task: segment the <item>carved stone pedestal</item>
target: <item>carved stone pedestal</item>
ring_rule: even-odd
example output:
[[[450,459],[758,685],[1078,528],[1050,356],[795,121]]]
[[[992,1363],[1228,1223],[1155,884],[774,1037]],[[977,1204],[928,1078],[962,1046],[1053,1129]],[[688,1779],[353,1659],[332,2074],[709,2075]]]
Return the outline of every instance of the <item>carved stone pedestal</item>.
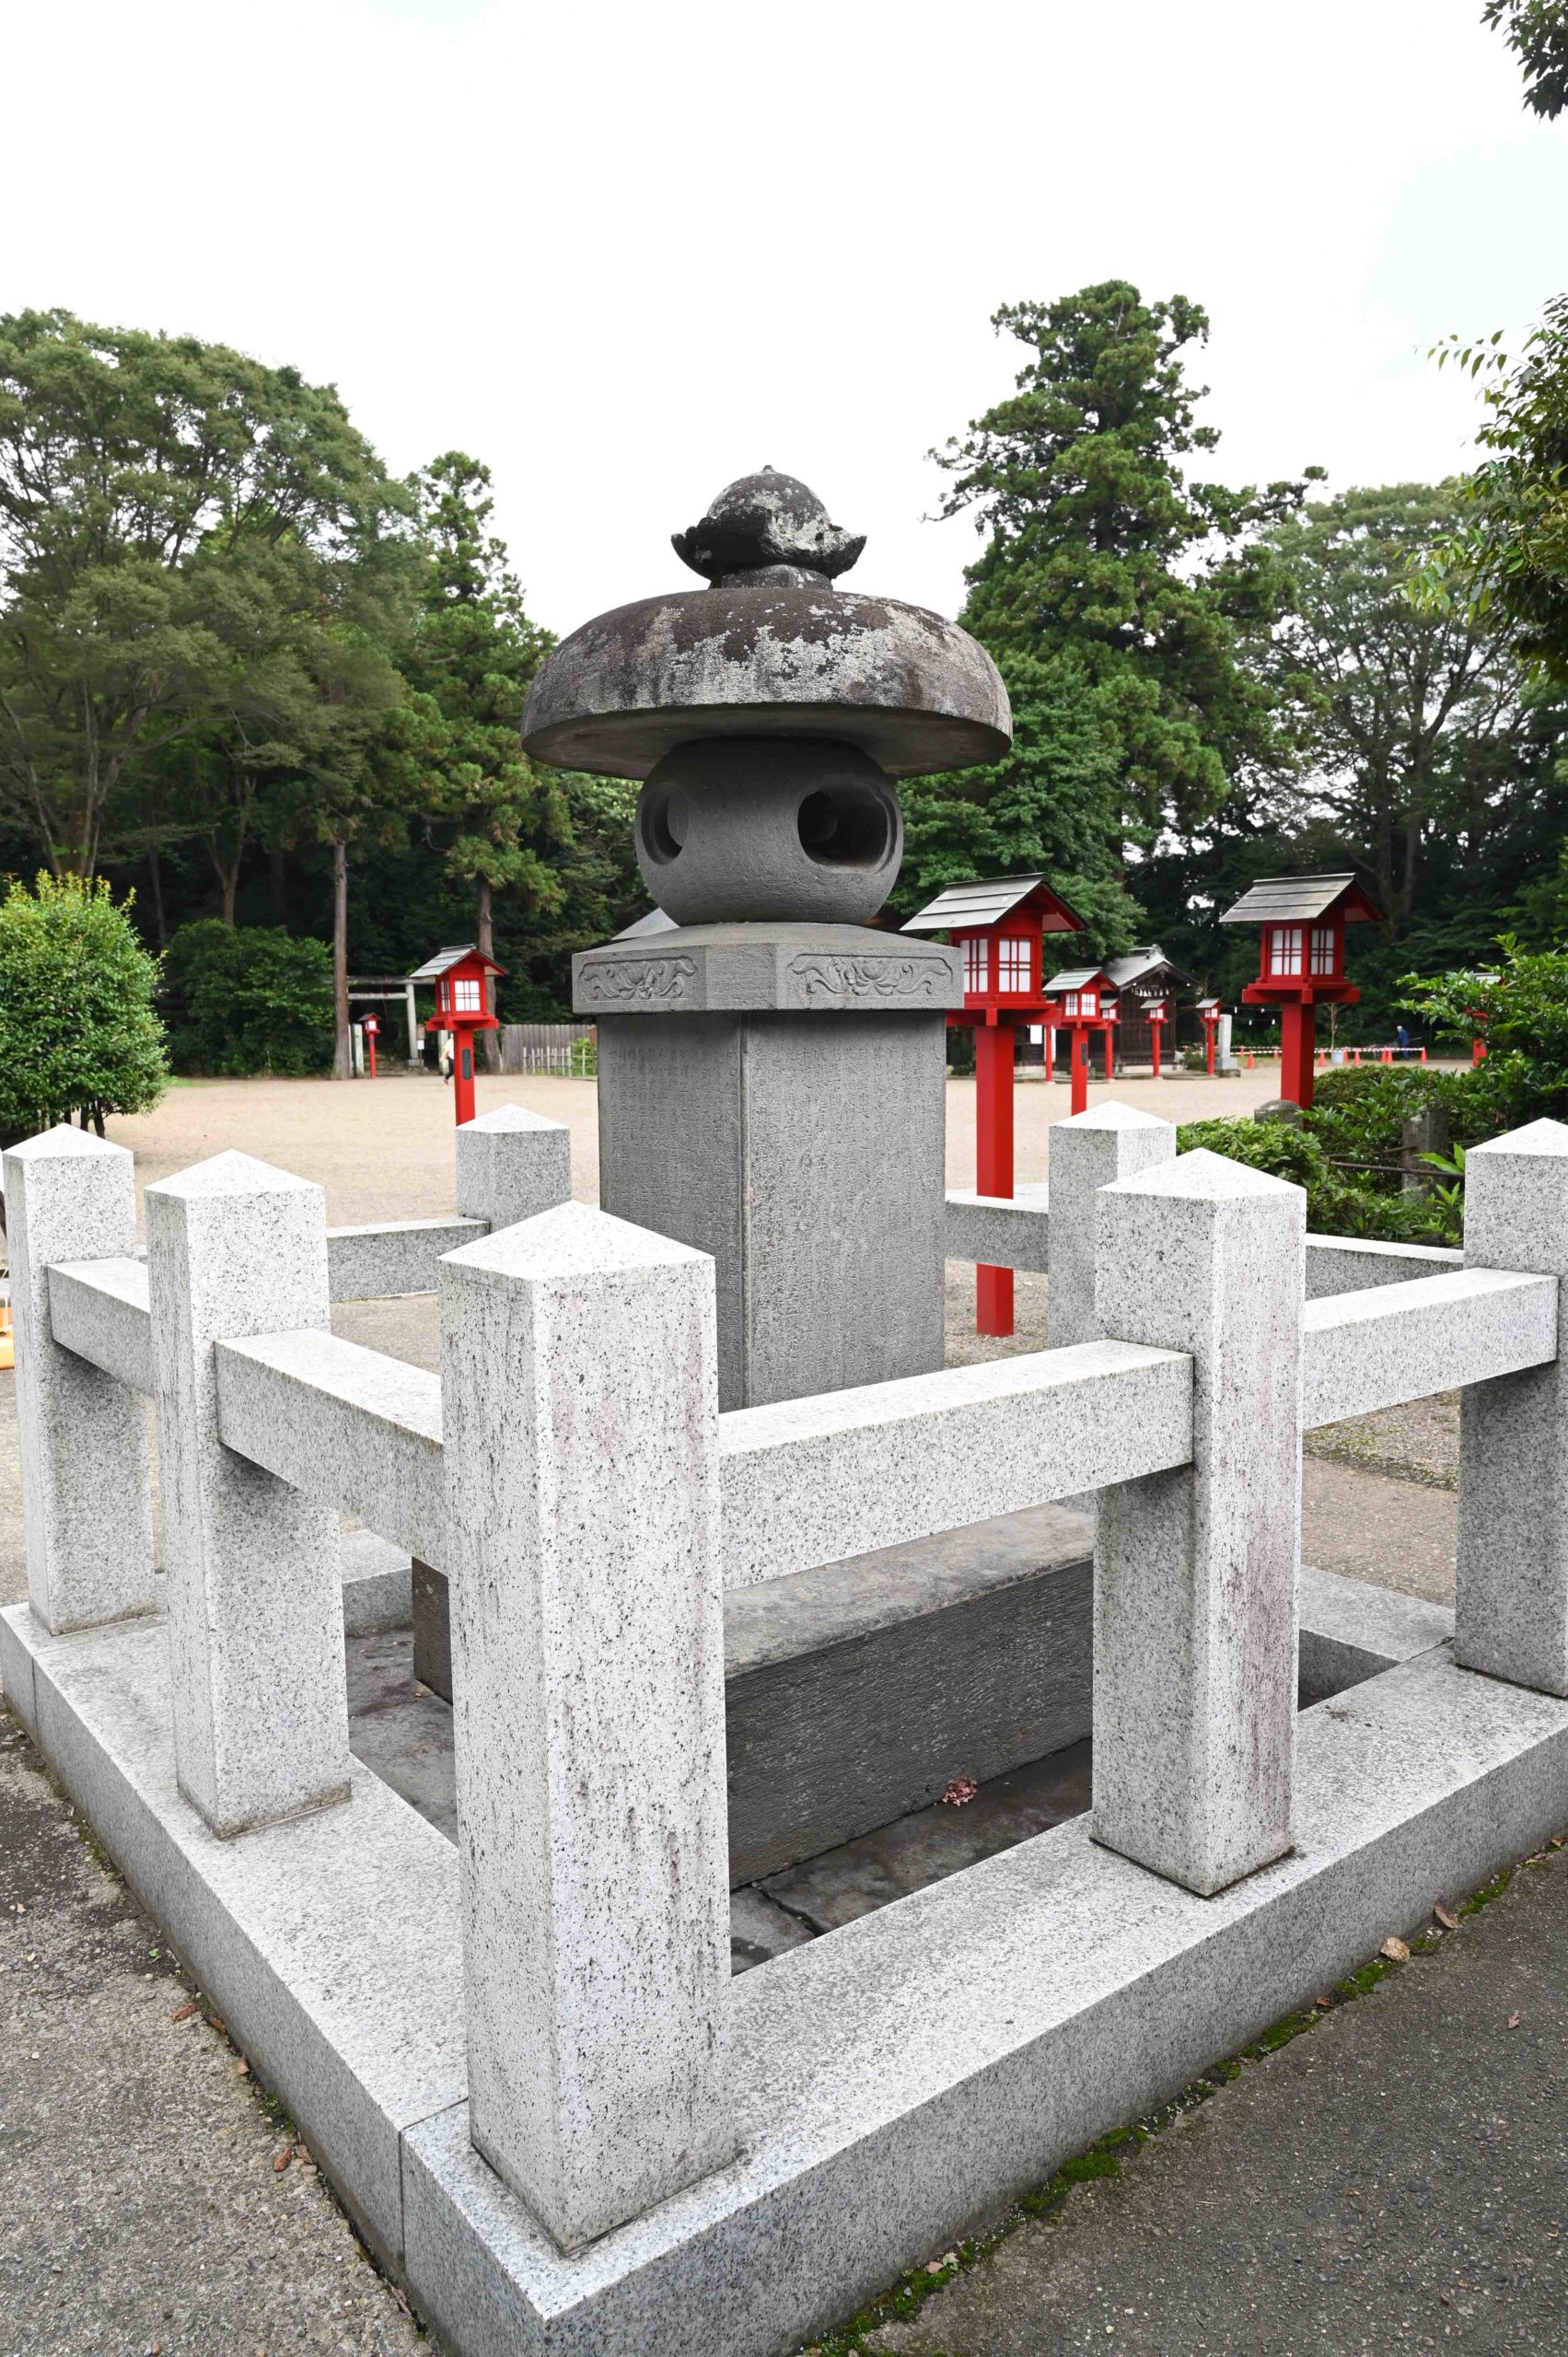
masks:
[[[606,1211],[712,1253],[716,1260],[721,1407],[732,1409],[933,1370],[943,1362],[945,1010],[962,1002],[958,959],[948,948],[852,925],[756,923],[695,926],[594,948],[575,959],[575,1007],[598,1025],[600,1201]]]

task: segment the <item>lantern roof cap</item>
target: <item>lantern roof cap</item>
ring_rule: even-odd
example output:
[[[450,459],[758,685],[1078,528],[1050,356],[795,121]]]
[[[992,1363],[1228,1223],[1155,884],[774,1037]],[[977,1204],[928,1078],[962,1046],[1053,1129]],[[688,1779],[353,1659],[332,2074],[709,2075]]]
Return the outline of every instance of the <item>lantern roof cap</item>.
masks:
[[[1068,929],[1084,929],[1084,921],[1042,874],[989,879],[973,879],[949,885],[900,928],[906,932],[933,932],[959,927],[987,926],[999,922],[1034,896],[1042,893],[1070,922]]]
[[[445,975],[460,963],[475,960],[482,964],[487,972],[502,975],[507,970],[501,964],[472,943],[444,946],[406,979],[412,981],[433,981]]]
[[[1106,972],[1118,990],[1132,987],[1141,982],[1159,979],[1178,987],[1191,987],[1194,978],[1174,965],[1156,944],[1134,949],[1123,957],[1108,961]]]
[[[767,468],[725,487],[701,521],[673,537],[676,552],[710,586],[646,598],[590,619],[552,650],[531,682],[523,720],[523,748],[531,758],[608,775],[643,780],[673,748],[710,737],[823,739],[857,748],[894,778],[996,762],[1013,741],[1006,690],[989,654],[960,626],[920,607],[836,587],[836,577],[856,560],[865,540],[834,523],[821,501],[799,480]]]
[[[1110,979],[1108,970],[1093,966],[1066,970],[1052,977],[1042,985],[1045,994],[1084,989],[1092,985],[1109,982]]]
[[[1346,922],[1384,921],[1386,913],[1355,872],[1298,874],[1256,879],[1247,892],[1217,920],[1224,924],[1312,920],[1325,916],[1342,905]]]

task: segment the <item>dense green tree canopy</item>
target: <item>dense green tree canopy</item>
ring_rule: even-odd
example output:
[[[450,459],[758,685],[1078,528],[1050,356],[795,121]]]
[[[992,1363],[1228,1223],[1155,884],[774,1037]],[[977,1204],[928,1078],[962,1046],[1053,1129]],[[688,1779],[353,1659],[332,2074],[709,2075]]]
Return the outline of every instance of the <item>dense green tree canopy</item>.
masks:
[[[565,891],[555,862],[571,837],[568,810],[558,771],[536,768],[521,751],[520,728],[528,685],[554,639],[529,621],[504,546],[488,529],[493,508],[490,470],[459,451],[439,456],[416,480],[427,564],[421,613],[404,661],[405,676],[430,710],[434,757],[426,819],[443,833],[450,870],[476,885],[476,935],[487,952],[493,941],[492,900],[496,886],[510,888],[521,907],[546,912],[558,911]]]
[[[1476,438],[1488,455],[1466,484],[1463,508],[1417,578],[1414,595],[1429,607],[1457,602],[1516,633],[1521,656],[1539,677],[1568,687],[1568,295],[1551,300],[1516,360],[1505,354],[1498,332],[1483,344],[1462,344],[1457,337],[1439,349],[1439,361],[1452,361],[1481,379],[1485,414]]]
[[[910,781],[900,789],[905,814],[905,853],[895,905],[910,914],[948,883],[970,877],[1043,871],[1085,920],[1097,953],[1105,957],[1127,948],[1136,937],[1141,914],[1122,886],[1114,850],[1121,823],[1121,778],[1113,742],[1102,724],[1094,691],[1073,655],[1042,658],[1005,647],[999,660],[1013,705],[1015,738],[1009,758],[989,768]]]
[[[1205,312],[1183,296],[1146,305],[1133,286],[1113,280],[1051,303],[1005,306],[993,321],[1029,350],[1014,391],[935,457],[953,478],[942,512],[973,511],[987,545],[972,567],[963,620],[998,658],[1010,649],[1040,660],[1071,654],[1089,684],[1122,782],[1112,840],[1198,821],[1220,805],[1237,776],[1288,760],[1268,686],[1240,659],[1239,637],[1267,625],[1283,599],[1279,569],[1259,530],[1295,506],[1301,486],[1279,482],[1261,492],[1189,481],[1180,461],[1216,444],[1215,429],[1193,422],[1202,389],[1188,383],[1183,358],[1208,333]]]
[[[243,827],[258,773],[304,749],[324,699],[321,635],[354,630],[363,578],[394,545],[406,495],[391,483],[332,390],[198,340],[90,326],[64,312],[30,312],[0,319],[0,808],[33,836],[54,869],[90,875],[119,832],[133,839],[146,829],[145,781],[131,766],[191,748],[190,785],[228,810],[212,820],[215,844]]]
[[[1555,118],[1568,109],[1568,9],[1562,0],[1487,0],[1481,21],[1490,27],[1504,27],[1508,43],[1518,58],[1525,75],[1527,105],[1544,117]]]
[[[1412,913],[1429,850],[1450,843],[1475,877],[1485,868],[1494,840],[1531,819],[1562,720],[1541,730],[1539,703],[1526,692],[1512,630],[1505,620],[1445,606],[1416,607],[1401,593],[1411,567],[1452,523],[1460,496],[1455,485],[1404,484],[1340,493],[1276,526],[1270,541],[1290,576],[1290,603],[1272,634],[1268,660],[1283,685],[1297,692],[1312,727],[1310,754],[1292,796],[1302,818],[1328,818],[1339,841],[1370,869],[1388,913],[1402,923]]]

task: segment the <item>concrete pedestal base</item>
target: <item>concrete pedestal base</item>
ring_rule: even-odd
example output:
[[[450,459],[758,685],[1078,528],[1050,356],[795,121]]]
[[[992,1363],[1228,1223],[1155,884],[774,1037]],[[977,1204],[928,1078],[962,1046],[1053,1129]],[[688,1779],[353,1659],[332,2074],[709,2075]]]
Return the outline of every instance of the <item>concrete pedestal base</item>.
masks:
[[[929,1371],[942,1364],[946,1009],[961,996],[956,957],[945,947],[852,926],[733,924],[693,927],[592,950],[575,959],[575,1008],[598,1020],[601,1207],[618,1216],[713,1254],[716,1265],[721,1407],[750,1406]]]

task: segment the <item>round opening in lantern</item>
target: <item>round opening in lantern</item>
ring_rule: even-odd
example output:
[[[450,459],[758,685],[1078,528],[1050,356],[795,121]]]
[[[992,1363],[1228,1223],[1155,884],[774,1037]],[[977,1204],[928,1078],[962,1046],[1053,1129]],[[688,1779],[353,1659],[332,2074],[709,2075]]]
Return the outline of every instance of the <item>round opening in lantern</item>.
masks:
[[[890,814],[885,800],[866,789],[849,785],[815,790],[802,800],[797,816],[797,829],[802,848],[815,864],[830,866],[874,868],[887,859],[891,837]]]

